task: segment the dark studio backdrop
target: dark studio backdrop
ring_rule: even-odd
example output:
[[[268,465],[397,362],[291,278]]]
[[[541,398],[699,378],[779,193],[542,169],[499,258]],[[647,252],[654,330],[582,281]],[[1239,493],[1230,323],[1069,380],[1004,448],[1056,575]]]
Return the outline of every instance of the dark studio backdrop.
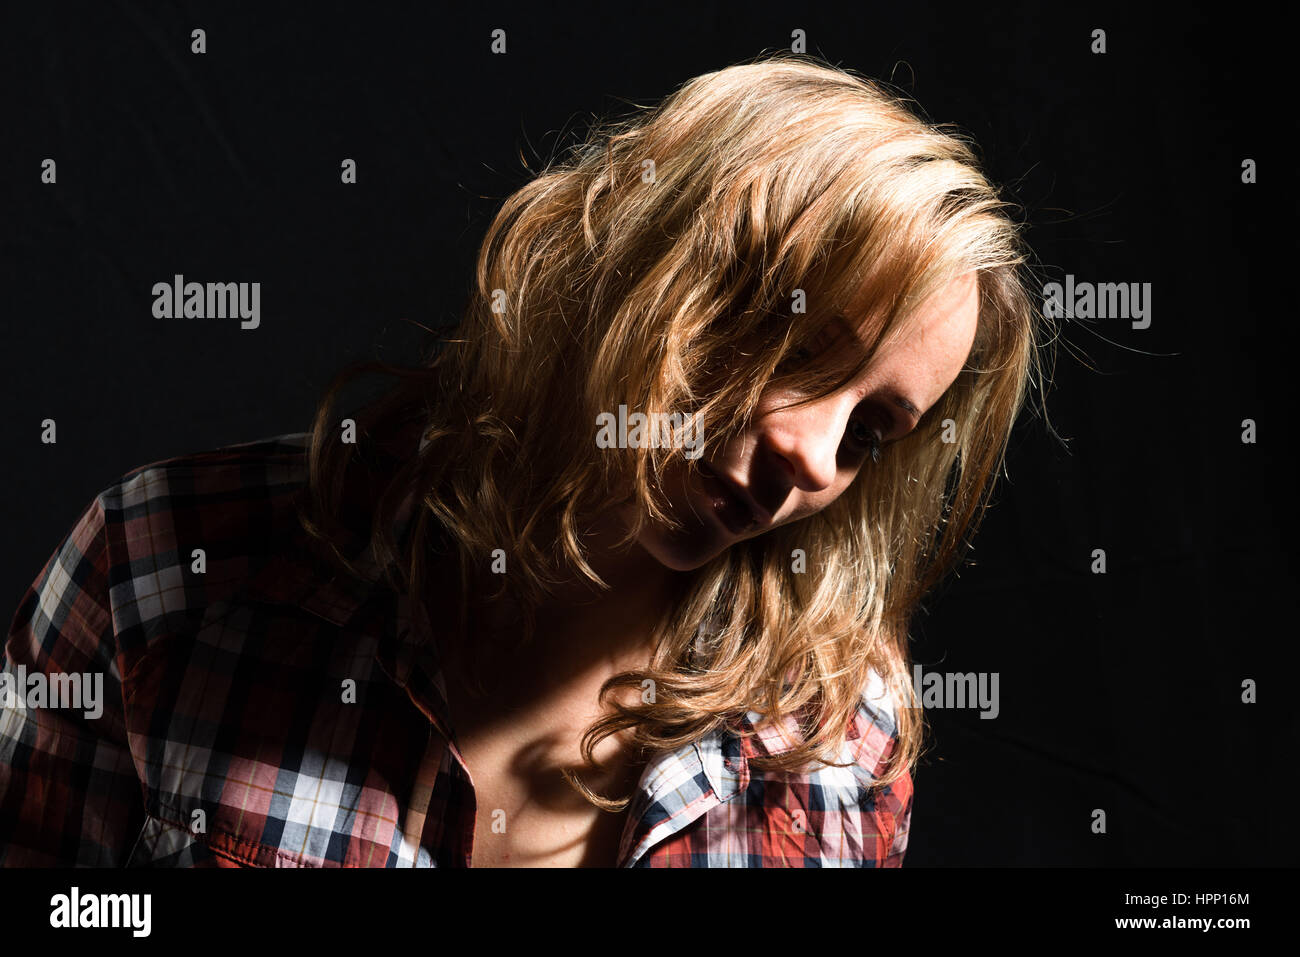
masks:
[[[927,4],[604,6],[379,4],[137,3],[7,5],[0,30],[3,364],[7,393],[0,597],[7,617],[84,505],[126,470],[162,458],[304,429],[331,374],[352,358],[415,361],[426,327],[450,324],[467,298],[478,240],[497,205],[556,150],[580,134],[586,117],[656,101],[687,79],[807,37],[807,52],[896,85],[938,122],[953,122],[977,139],[991,177],[1027,208],[1028,239],[1052,280],[1151,284],[1149,328],[1122,318],[1064,320],[1048,410],[1062,445],[1039,418],[1024,416],[970,564],[930,599],[915,627],[915,657],[925,671],[998,675],[998,717],[989,721],[976,708],[929,710],[930,749],[918,772],[908,865],[1288,865],[1300,844],[1293,803],[1297,742],[1292,500],[1283,468],[1294,440],[1288,327],[1294,323],[1294,166],[1269,43],[1276,27],[1228,13],[1180,8],[1177,19],[1091,3],[1066,12],[1024,3],[952,11]],[[179,273],[196,282],[261,282],[261,325],[243,330],[237,320],[155,319],[152,286]],[[507,54],[490,53],[491,30],[506,29]],[[41,420],[57,421],[57,444],[41,443]],[[41,183],[43,160],[56,160],[57,183]],[[356,160],[356,184],[341,183],[343,160]],[[206,31],[206,53],[191,53],[193,29]],[[1245,159],[1256,161],[1258,183],[1241,182]],[[1092,53],[1094,29],[1106,31],[1106,53]],[[1243,419],[1255,421],[1256,442],[1242,442]],[[1094,549],[1105,550],[1105,574],[1094,573]],[[1246,680],[1256,682],[1256,703],[1242,701]]]

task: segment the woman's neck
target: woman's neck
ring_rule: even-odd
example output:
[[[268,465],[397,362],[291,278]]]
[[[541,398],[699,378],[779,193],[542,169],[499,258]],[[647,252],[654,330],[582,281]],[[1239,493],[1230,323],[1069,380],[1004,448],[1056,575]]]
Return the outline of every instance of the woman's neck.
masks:
[[[535,691],[582,687],[622,671],[648,666],[655,650],[656,625],[677,597],[682,573],[666,568],[638,544],[619,546],[622,530],[613,512],[587,529],[583,537],[588,563],[609,587],[601,588],[576,571],[551,591],[551,595],[535,608],[532,640],[516,648],[522,625],[508,604],[481,604],[472,616],[466,641],[477,648],[480,666],[487,661],[486,686],[513,690],[528,684]]]
[[[589,528],[584,538],[588,563],[609,587],[605,590],[576,573],[536,610],[537,646],[555,656],[555,666],[581,672],[596,668],[613,671],[648,663],[653,650],[656,625],[675,598],[682,573],[667,569],[636,542],[627,547],[617,544],[624,528],[613,510],[601,522]]]

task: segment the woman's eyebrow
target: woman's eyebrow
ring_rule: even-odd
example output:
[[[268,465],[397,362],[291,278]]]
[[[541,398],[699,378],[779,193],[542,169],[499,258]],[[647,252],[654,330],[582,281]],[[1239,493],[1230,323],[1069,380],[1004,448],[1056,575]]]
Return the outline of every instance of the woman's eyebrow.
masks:
[[[892,402],[912,415],[915,419],[919,420],[921,416],[919,409],[909,400],[901,395],[891,394],[889,397]]]

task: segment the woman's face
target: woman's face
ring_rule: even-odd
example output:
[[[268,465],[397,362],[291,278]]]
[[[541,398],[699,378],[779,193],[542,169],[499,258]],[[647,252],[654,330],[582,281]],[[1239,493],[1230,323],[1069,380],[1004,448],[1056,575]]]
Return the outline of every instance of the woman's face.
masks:
[[[645,524],[638,541],[662,565],[681,572],[698,568],[738,541],[761,535],[773,528],[799,520],[826,508],[848,487],[862,468],[870,466],[873,445],[895,441],[914,429],[919,419],[949,389],[968,359],[976,332],[979,302],[976,275],[972,272],[956,279],[922,306],[908,332],[879,351],[871,365],[833,394],[795,408],[780,408],[802,397],[769,386],[748,429],[698,463],[703,474],[695,475],[680,464],[664,473],[669,511],[684,526],[676,532],[654,521]],[[815,361],[846,362],[867,347],[854,327],[842,320],[835,328],[836,341],[821,344]]]

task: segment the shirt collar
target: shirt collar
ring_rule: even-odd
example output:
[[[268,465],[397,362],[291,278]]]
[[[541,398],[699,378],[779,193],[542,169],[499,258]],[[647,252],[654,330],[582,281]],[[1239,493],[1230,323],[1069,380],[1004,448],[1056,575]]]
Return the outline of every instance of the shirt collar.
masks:
[[[251,578],[246,588],[255,599],[295,606],[340,628],[350,628],[376,636],[375,659],[397,685],[407,691],[415,706],[446,733],[450,726],[436,645],[425,637],[432,633],[414,622],[411,598],[392,589],[382,576],[384,568],[369,544],[356,563],[361,579],[321,566],[309,535],[295,520],[288,534],[288,548],[279,549]],[[405,498],[395,514],[391,529],[393,541],[403,545],[412,524],[416,496],[413,491]],[[290,437],[306,447],[306,432]],[[306,460],[299,464],[299,478],[305,480]],[[344,503],[348,508],[367,505],[354,500]],[[345,494],[355,497],[360,491],[349,487]],[[423,449],[428,440],[422,437],[418,448]]]

